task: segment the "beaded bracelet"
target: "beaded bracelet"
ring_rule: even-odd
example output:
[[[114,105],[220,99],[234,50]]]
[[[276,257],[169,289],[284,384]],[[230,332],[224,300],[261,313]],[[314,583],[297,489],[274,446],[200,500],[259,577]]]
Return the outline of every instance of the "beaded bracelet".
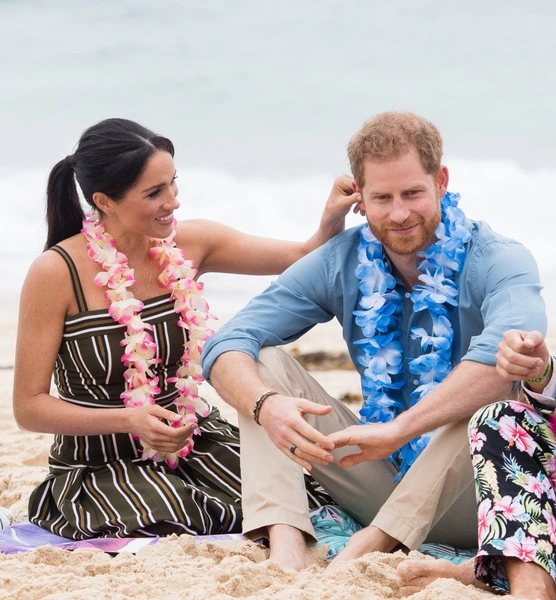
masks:
[[[538,378],[533,379],[529,379],[525,380],[529,383],[532,383],[537,384],[542,382],[547,376],[549,372],[552,365],[552,359],[549,359],[549,360],[544,371]]]
[[[260,412],[263,404],[269,396],[280,394],[276,391],[270,390],[262,394],[257,400],[254,407],[253,412],[253,418],[255,422],[259,425],[261,425],[259,418]]]

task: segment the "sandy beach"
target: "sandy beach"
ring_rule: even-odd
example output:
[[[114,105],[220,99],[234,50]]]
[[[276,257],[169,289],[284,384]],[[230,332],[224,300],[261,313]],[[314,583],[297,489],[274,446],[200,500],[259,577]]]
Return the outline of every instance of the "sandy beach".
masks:
[[[373,553],[346,564],[330,575],[323,573],[325,562],[299,573],[286,570],[267,560],[267,550],[255,544],[241,541],[199,542],[188,536],[173,536],[141,550],[136,555],[126,552],[113,556],[98,550],[67,551],[45,545],[31,552],[10,555],[0,554],[0,599],[33,600],[40,598],[78,599],[83,598],[146,598],[150,600],[180,598],[195,600],[215,599],[260,598],[323,600],[359,599],[380,600],[401,598],[395,575],[395,567],[407,556],[400,552],[389,555]],[[28,497],[32,490],[45,477],[51,436],[20,431],[14,423],[11,406],[13,375],[13,353],[15,341],[17,310],[14,298],[2,302],[0,329],[3,343],[0,352],[0,505],[11,509],[15,523],[26,519]],[[412,597],[416,600],[435,599],[449,600],[492,598],[496,596],[449,580],[439,580]],[[307,352],[313,350],[342,351],[343,345],[338,324],[328,324],[315,329],[298,341],[290,351]],[[334,395],[358,395],[360,391],[356,371],[344,370],[313,371],[313,375]],[[236,421],[236,413],[221,401],[209,385],[204,383],[202,395],[219,407],[229,420]],[[431,560],[415,551],[409,556]]]
[[[257,236],[300,241],[314,235],[335,177],[352,171],[347,150],[350,139],[369,116],[391,110],[416,112],[438,126],[443,136],[443,162],[449,169],[449,192],[462,194],[460,207],[469,219],[486,222],[498,234],[521,241],[537,261],[551,326],[547,343],[556,353],[556,246],[553,242],[556,207],[549,192],[556,187],[556,120],[553,115],[556,2],[486,4],[483,0],[410,2],[323,2],[319,0],[270,2],[106,0],[89,2],[0,0],[0,47],[2,86],[0,97],[0,194],[3,220],[0,259],[0,506],[10,510],[15,523],[25,524],[30,493],[46,478],[52,435],[21,431],[14,422],[12,406],[18,295],[31,262],[41,253],[46,239],[45,199],[50,171],[64,156],[64,180],[83,163],[74,156],[81,133],[109,117],[131,119],[173,142],[179,198],[176,219],[209,219]],[[287,571],[269,560],[266,548],[241,540],[211,542],[175,535],[131,553],[110,554],[97,549],[64,550],[50,545],[17,554],[0,554],[0,600],[161,599],[401,600],[395,569],[407,555],[372,553],[325,574],[324,548],[318,548],[316,565],[302,572]],[[286,349],[293,355],[324,352],[328,361],[325,369],[315,358],[311,374],[332,394],[359,412],[361,387],[356,371],[342,363],[345,346],[337,322],[317,327]],[[205,297],[222,324],[272,279],[219,273],[204,274]],[[494,599],[499,597],[445,578],[412,597],[416,600]],[[238,416],[206,383],[200,393],[232,423]],[[346,228],[363,224],[364,216],[351,212],[346,219]],[[410,558],[433,560],[415,551]]]

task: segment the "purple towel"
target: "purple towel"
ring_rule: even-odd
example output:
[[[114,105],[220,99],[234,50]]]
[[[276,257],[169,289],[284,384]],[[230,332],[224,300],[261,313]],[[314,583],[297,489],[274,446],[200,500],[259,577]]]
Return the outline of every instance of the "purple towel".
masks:
[[[95,538],[77,541],[59,536],[28,522],[23,522],[15,524],[0,532],[0,552],[7,554],[29,551],[40,546],[47,545],[55,546],[67,550],[73,550],[80,548],[100,549],[108,553],[130,552],[135,553],[141,548],[157,542],[159,537],[145,538]],[[194,536],[197,540],[208,541],[239,540],[246,539],[240,534],[224,534],[226,535]]]

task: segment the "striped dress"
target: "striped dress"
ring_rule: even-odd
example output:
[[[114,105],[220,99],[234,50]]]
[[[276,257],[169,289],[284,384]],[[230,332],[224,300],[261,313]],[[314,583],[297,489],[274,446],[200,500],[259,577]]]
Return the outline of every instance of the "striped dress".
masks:
[[[173,533],[212,534],[241,531],[241,520],[238,429],[220,417],[218,410],[213,409],[209,416],[199,421],[201,436],[195,436],[195,449],[172,470],[164,463],[142,460],[138,444],[130,434],[87,436],[56,435],[49,456],[49,475],[31,495],[29,507],[29,521],[62,536],[74,539],[110,536],[114,537],[168,535]],[[61,247],[53,247],[67,262],[80,312],[66,320],[62,342],[55,365],[54,377],[60,399],[78,406],[90,408],[123,408],[120,396],[124,389],[121,341],[126,328],[114,321],[105,308],[89,312],[74,263]],[[168,294],[145,301],[141,318],[154,327],[152,334],[158,346],[161,363],[155,367],[162,393],[155,399],[161,407],[174,410],[172,402],[177,395],[174,385],[168,383],[168,378],[175,376],[183,350],[183,329],[177,325],[178,316]]]
[[[195,436],[194,450],[173,469],[164,464],[142,459],[138,444],[130,434],[87,436],[56,435],[50,451],[48,476],[31,494],[28,520],[54,533],[75,540],[97,537],[160,536],[184,533],[198,535],[240,532],[242,520],[238,428],[223,419],[216,408],[207,417],[199,419],[200,436]],[[121,342],[126,328],[114,321],[106,309],[89,311],[76,268],[71,258],[60,246],[50,248],[62,256],[69,268],[79,312],[66,320],[62,342],[55,365],[54,376],[59,398],[75,405],[90,408],[123,408],[120,396],[125,387]],[[158,405],[170,410],[176,410],[172,402],[177,395],[174,384],[168,384],[168,378],[175,376],[183,350],[183,329],[177,325],[178,316],[168,294],[145,301],[141,319],[153,326],[152,334],[158,347],[159,364],[154,367],[162,392],[155,398]],[[330,498],[307,477],[307,489],[311,508],[331,503]]]

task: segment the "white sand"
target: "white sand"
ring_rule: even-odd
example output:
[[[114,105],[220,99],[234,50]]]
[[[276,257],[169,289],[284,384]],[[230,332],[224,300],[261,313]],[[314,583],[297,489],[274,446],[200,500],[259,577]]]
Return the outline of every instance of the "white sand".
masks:
[[[82,550],[71,552],[49,547],[15,555],[0,555],[0,597],[14,600],[104,598],[108,599],[143,598],[151,600],[185,598],[193,600],[247,598],[264,598],[318,600],[381,600],[401,598],[395,575],[395,567],[406,556],[400,553],[389,555],[374,553],[344,565],[331,575],[324,575],[322,564],[300,573],[284,570],[266,559],[266,551],[252,543],[240,542],[200,543],[187,536],[174,536],[142,550],[136,555],[125,553],[112,557],[100,551]],[[11,509],[17,522],[25,518],[29,493],[47,474],[47,456],[52,436],[21,431],[14,424],[11,407],[16,312],[14,300],[0,300],[0,433],[0,505]],[[496,598],[491,594],[464,586],[452,580],[440,580],[412,597],[416,600],[450,600]],[[317,349],[344,349],[338,327],[332,324],[315,329],[295,345],[302,351]],[[327,371],[313,374],[335,396],[345,392],[360,393],[356,371]],[[213,403],[219,405],[227,418],[235,422],[235,413],[220,401],[214,391],[205,384],[202,394]],[[413,552],[414,558],[423,556]]]

